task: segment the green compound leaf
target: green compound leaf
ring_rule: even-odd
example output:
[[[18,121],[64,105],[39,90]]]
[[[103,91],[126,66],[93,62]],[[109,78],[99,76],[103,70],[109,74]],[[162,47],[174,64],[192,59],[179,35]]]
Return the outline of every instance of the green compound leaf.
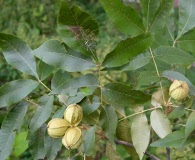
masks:
[[[29,137],[29,148],[33,158],[34,159],[38,160],[39,159],[44,159],[44,158],[46,154],[45,148],[44,146],[45,136],[46,126],[44,125],[40,128],[33,134]]]
[[[185,108],[182,106],[175,108],[170,114],[169,112],[168,118],[170,119],[181,118],[185,113]]]
[[[138,153],[140,160],[144,156],[144,152],[145,152],[148,146],[150,139],[150,126],[148,125],[147,118],[145,114],[141,114],[134,116],[134,117],[132,121],[131,132],[133,144],[137,153]]]
[[[93,89],[98,87],[99,84],[98,79],[97,77],[92,74],[87,74],[82,76],[74,78],[73,78],[67,81],[66,81],[63,83],[57,88],[53,90],[50,94],[66,94],[72,90],[74,89],[74,90],[82,87],[86,87],[93,88]]]
[[[45,95],[42,97],[41,97],[38,108],[37,109],[31,120],[29,127],[30,129],[30,133],[32,134],[36,131],[47,121],[50,116],[53,109],[53,102],[54,98],[51,94],[51,96]]]
[[[71,79],[71,77],[70,73],[67,72],[62,70],[58,70],[54,75],[51,81],[51,86],[52,90],[57,88],[63,84],[67,81]]]
[[[133,60],[129,62],[129,64],[123,67],[122,70],[131,70],[133,71],[138,69],[148,64],[152,58],[149,52],[145,52],[147,53],[143,53],[136,56]]]
[[[153,37],[149,34],[143,34],[136,37],[131,38],[127,38],[127,39],[120,42],[114,50],[107,55],[106,56],[103,62],[103,66],[110,68],[113,67],[117,67],[122,65],[125,64],[131,60],[139,54],[143,52],[151,45],[153,41]]]
[[[192,64],[195,59],[193,56],[186,52],[178,48],[173,47],[169,47],[163,46],[164,47],[160,47],[155,50],[154,49],[154,54],[155,58],[165,62],[165,63],[170,64],[175,64],[184,65],[186,66]]]
[[[183,49],[183,50],[191,52],[195,55],[195,44],[194,46],[195,42],[195,29],[193,29],[183,35],[178,39],[177,38],[176,44],[177,44],[179,48]]]
[[[155,13],[159,6],[160,2],[159,0],[151,0],[153,1],[149,0],[140,0],[140,4],[142,8],[142,12],[143,14],[144,20],[147,30],[148,30],[150,24],[153,18]]]
[[[161,110],[157,109],[157,110],[152,111],[150,117],[151,126],[157,135],[161,138],[163,138],[172,132],[170,122],[168,118],[163,113]]]
[[[16,157],[20,156],[28,147],[28,142],[26,138],[27,138],[27,132],[22,132],[17,135],[16,136],[14,144],[14,146],[13,149],[14,147],[13,153]]]
[[[13,35],[2,33],[0,33],[0,48],[2,51],[7,62],[15,68],[24,73],[34,76],[38,79],[38,75],[36,69],[36,64],[33,53],[31,49],[24,41],[17,37]]]
[[[93,154],[95,147],[95,128],[97,127],[93,126],[95,127],[91,127],[87,132],[82,143],[82,152],[87,155],[89,156]]]
[[[187,120],[185,132],[185,136],[188,137],[189,136],[191,132],[195,130],[195,112],[192,112],[188,118]]]
[[[178,25],[179,29],[178,37],[179,37],[190,30],[195,27],[194,18],[195,20],[195,1],[193,0],[188,0],[182,1],[183,0],[179,1],[179,21]]]
[[[89,56],[92,56],[96,61],[97,59],[95,52],[96,44],[99,30],[98,29],[98,25],[96,21],[92,18],[90,14],[83,11],[80,7],[76,5],[72,5],[70,1],[69,3],[68,0],[64,0],[66,1],[61,1],[61,6],[58,18],[58,30],[59,34],[64,42],[71,48],[82,53]]]
[[[173,6],[173,0],[165,0],[161,1],[161,3],[159,7],[155,13],[155,15],[154,15],[149,27],[149,30],[153,33],[157,33],[162,30],[165,25],[167,19],[170,13],[171,9]]]
[[[108,139],[112,145],[115,145],[114,141],[114,137],[116,129],[117,123],[117,115],[113,107],[111,106],[106,106],[102,108],[100,115],[100,124],[102,128],[102,129],[106,135]]]
[[[185,134],[184,130],[180,130],[182,131],[176,131],[171,133],[162,139],[156,141],[151,144],[150,146],[155,147],[165,147],[176,148],[180,148],[185,141]]]
[[[101,3],[107,13],[114,22],[119,29],[123,32],[129,35],[135,36],[145,32],[145,28],[143,24],[143,22],[137,11],[133,9],[130,5],[126,5],[121,2],[123,1],[117,0],[100,0]]]
[[[146,87],[146,88],[152,85],[160,80],[156,73],[151,71],[143,71],[142,73],[141,71],[138,77],[136,85],[136,89],[138,89],[138,90],[142,88]]]
[[[24,98],[38,86],[39,84],[38,82],[33,80],[27,79],[25,80],[17,80],[7,83],[0,87],[0,108],[3,107],[9,106],[13,104],[18,102]]]
[[[55,40],[48,40],[38,48],[35,50],[34,51],[36,56],[43,61],[48,64],[65,70],[71,72],[81,71],[89,69],[95,67],[95,65],[92,60],[88,57],[77,52],[69,49],[66,51],[64,47],[59,41]]]
[[[88,115],[92,113],[96,110],[98,109],[101,104],[98,96],[94,96],[92,100],[91,101],[87,98],[82,101],[81,104],[83,110],[83,114],[86,115]]]
[[[40,60],[39,65],[38,63],[37,71],[41,81],[45,80],[54,70],[54,67],[47,64]]]
[[[104,86],[103,86],[102,90],[103,98],[106,102],[110,104],[117,105],[127,106],[131,104],[131,105],[142,104],[146,102],[152,98],[148,95],[143,93],[143,92],[135,90],[131,90],[133,89],[129,86],[125,84],[119,83],[109,83]]]
[[[26,103],[22,102],[13,107],[4,120],[1,127],[0,134],[0,159],[3,160],[4,160],[11,154],[13,147],[16,134],[16,130],[18,133],[20,130],[21,125],[24,117],[27,111],[28,106],[27,105]]]
[[[59,138],[52,138],[47,135],[45,138],[45,146],[46,156],[48,160],[54,160],[56,157],[58,153],[62,147],[62,140]]]

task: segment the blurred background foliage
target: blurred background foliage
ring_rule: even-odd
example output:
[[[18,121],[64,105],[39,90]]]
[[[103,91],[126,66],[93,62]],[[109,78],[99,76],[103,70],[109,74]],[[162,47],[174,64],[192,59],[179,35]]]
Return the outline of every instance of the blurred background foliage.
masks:
[[[34,49],[41,45],[43,42],[49,39],[58,39],[57,29],[56,31],[57,25],[57,18],[58,12],[60,8],[60,0],[42,0],[38,1],[26,0],[0,0],[0,31],[6,33],[13,34],[19,37],[29,44],[32,49]],[[107,54],[120,40],[125,38],[125,36],[117,30],[113,23],[111,22],[106,14],[98,0],[72,0],[87,11],[91,13],[98,22],[100,26],[99,44],[97,48],[98,55],[103,58],[102,53]],[[17,71],[10,66],[11,65],[6,64],[2,54],[0,54],[0,85],[8,81],[12,81],[12,80],[20,78],[22,75]]]

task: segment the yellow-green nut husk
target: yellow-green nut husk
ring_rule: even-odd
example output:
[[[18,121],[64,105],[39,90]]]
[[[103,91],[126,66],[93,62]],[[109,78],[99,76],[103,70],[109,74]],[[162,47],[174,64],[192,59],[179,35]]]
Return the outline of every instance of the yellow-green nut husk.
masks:
[[[83,114],[82,109],[79,105],[75,104],[70,104],[72,105],[69,105],[66,109],[64,113],[64,119],[68,121],[72,126],[77,126],[81,121],[83,117]]]
[[[62,138],[62,142],[64,146],[68,149],[73,149],[77,148],[81,145],[82,141],[82,133],[80,128],[76,127],[70,127],[70,129],[69,127],[65,133],[64,137]]]
[[[58,118],[54,118],[56,119],[52,119],[48,124],[47,127],[47,131],[50,136],[54,138],[59,138],[65,135],[65,131],[67,130],[70,125],[65,119]]]
[[[189,88],[186,82],[178,80],[174,80],[174,81],[171,85],[169,89],[169,95],[174,99],[179,101],[183,100],[188,96],[189,92]]]

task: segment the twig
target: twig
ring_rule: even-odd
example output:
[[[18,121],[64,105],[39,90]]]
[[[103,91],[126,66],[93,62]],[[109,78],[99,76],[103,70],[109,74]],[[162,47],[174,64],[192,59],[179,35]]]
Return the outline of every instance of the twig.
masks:
[[[159,76],[160,82],[159,81],[160,85],[160,86],[163,98],[164,104],[166,104],[165,97],[163,92],[162,81],[161,83],[162,79],[159,72],[156,62],[153,52],[151,48],[149,48],[151,57],[152,57],[153,61],[156,71],[158,78]]]
[[[166,150],[167,160],[171,160],[170,153],[170,148],[166,147]]]
[[[152,108],[141,111],[127,116],[117,121],[119,122],[123,120],[131,117],[136,115],[141,114],[148,111],[154,110],[160,108],[162,109],[162,107],[154,107],[156,108]]]
[[[133,144],[131,144],[131,143],[119,140],[115,140],[115,143],[118,144],[129,146],[129,147],[134,148]],[[153,155],[146,151],[146,152],[143,153],[148,156],[150,158],[154,160],[161,160],[159,158]]]
[[[174,108],[178,108],[179,106],[174,105],[170,104],[169,106]],[[184,108],[186,110],[190,111],[195,112],[195,110],[194,109]]]

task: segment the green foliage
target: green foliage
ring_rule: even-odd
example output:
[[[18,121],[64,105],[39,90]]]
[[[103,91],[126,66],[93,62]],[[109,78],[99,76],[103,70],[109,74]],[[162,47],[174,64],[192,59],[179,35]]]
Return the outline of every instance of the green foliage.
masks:
[[[111,160],[128,158],[129,159],[146,159],[150,155],[166,159],[159,154],[157,149],[172,148],[172,152],[179,148],[185,149],[193,143],[195,127],[195,115],[194,98],[195,94],[194,63],[195,59],[194,54],[194,20],[195,12],[193,0],[181,1],[178,5],[171,0],[154,1],[144,0],[129,3],[118,0],[100,0],[100,3],[90,1],[88,5],[83,5],[84,8],[90,11],[92,15],[81,8],[82,4],[79,0],[79,5],[67,0],[62,0],[60,5],[57,23],[58,37],[55,34],[55,30],[44,23],[49,22],[49,12],[41,1],[38,9],[34,9],[31,17],[43,16],[40,20],[45,25],[34,27],[38,21],[32,17],[32,22],[28,22],[29,28],[41,31],[42,27],[52,33],[42,38],[37,45],[37,39],[30,40],[26,37],[19,36],[18,32],[9,32],[17,35],[8,34],[4,23],[0,39],[0,48],[7,63],[22,73],[20,79],[1,85],[0,90],[0,107],[3,114],[8,112],[1,125],[0,134],[0,159],[17,157],[29,152],[33,159],[46,159],[53,160],[57,158],[72,159],[102,159],[106,157]],[[76,149],[69,151],[65,150],[60,138],[56,139],[49,137],[46,130],[48,121],[53,118],[62,118],[67,105],[78,103],[82,107],[83,117],[82,121],[78,126],[82,131],[82,144]],[[170,98],[168,91],[170,83],[175,80],[183,80],[189,85],[189,95],[182,101],[177,101]],[[93,8],[98,3],[96,10],[104,14],[103,18],[88,8]],[[106,25],[113,24],[109,29],[105,30],[104,17],[107,22],[109,16],[111,21]],[[108,48],[104,48],[103,42],[110,43]],[[24,18],[23,22],[27,23],[28,19]],[[116,32],[111,34],[110,28]],[[57,38],[52,39],[53,33]],[[176,89],[184,87],[178,85]],[[25,143],[20,146],[20,141]],[[0,21],[6,21],[3,17]],[[110,35],[110,40],[106,42]]]
[[[152,36],[148,34],[140,35],[136,37],[131,38],[127,38],[126,40],[120,42],[115,49],[106,56],[103,62],[103,66],[108,67],[115,67],[120,66],[127,63],[127,62],[131,60],[140,53],[146,50],[151,44],[153,40]]]
[[[176,131],[169,134],[164,138],[152,143],[151,146],[156,147],[168,147],[172,148],[170,147],[178,148],[182,147],[183,144],[186,138],[185,139],[185,135],[184,130],[179,130],[181,131]]]
[[[141,160],[144,155],[144,151],[145,152],[148,146],[150,139],[150,126],[148,125],[147,118],[145,114],[139,114],[134,117],[132,121],[131,132],[133,144],[138,155]]]
[[[89,156],[93,154],[95,146],[95,133],[96,127],[94,126],[95,127],[91,127],[87,132],[83,141],[83,147],[82,145],[83,150],[82,152],[87,155]]]
[[[1,127],[0,134],[0,148],[1,152],[0,153],[0,157],[1,159],[5,159],[9,156],[12,151],[15,138],[16,134],[16,132],[20,132],[20,128],[24,117],[27,111],[27,107],[28,107],[26,103],[22,102],[14,106],[13,107],[4,120]]]
[[[157,109],[159,110],[155,110],[151,112],[150,118],[151,126],[156,133],[160,138],[164,138],[166,136],[170,133],[172,132],[171,129],[170,122],[167,117],[163,114],[161,110]]]
[[[39,47],[38,49],[34,50],[36,56],[47,64],[63,69],[67,71],[72,72],[81,71],[93,68],[96,66],[90,58],[68,48],[66,52],[66,50],[60,43],[59,41],[55,40],[49,40]]]
[[[27,80],[18,80],[10,82],[0,87],[0,102],[1,100],[0,108],[3,107],[9,106],[20,101],[24,98],[38,86],[38,82],[30,79],[25,79]]]
[[[28,142],[26,138],[27,138],[27,132],[20,132],[18,135],[17,134],[15,139],[13,148],[14,148],[13,154],[17,157],[21,155],[28,147]]]

